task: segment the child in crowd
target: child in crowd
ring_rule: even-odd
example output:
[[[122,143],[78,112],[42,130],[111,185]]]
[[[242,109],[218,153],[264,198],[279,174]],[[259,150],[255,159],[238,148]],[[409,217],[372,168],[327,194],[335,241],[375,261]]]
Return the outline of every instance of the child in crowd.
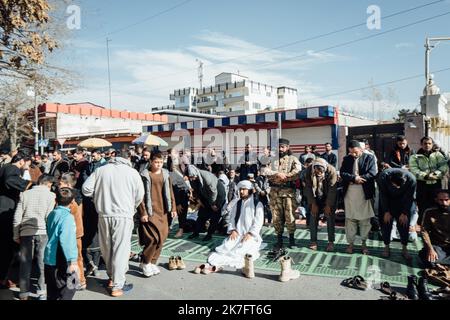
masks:
[[[58,190],[56,198],[57,202],[57,207],[49,214],[47,222],[47,228],[48,242],[46,246],[44,255],[45,271],[45,281],[47,285],[47,296],[48,300],[72,300],[78,285],[79,285],[78,268],[77,260],[78,256],[75,220],[70,211],[70,206],[74,199],[74,195],[72,190],[68,188],[62,188]]]

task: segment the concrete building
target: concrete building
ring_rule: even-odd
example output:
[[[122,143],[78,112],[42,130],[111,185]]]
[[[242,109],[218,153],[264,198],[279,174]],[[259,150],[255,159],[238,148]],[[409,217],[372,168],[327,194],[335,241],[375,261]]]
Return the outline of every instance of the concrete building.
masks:
[[[285,87],[277,87],[253,81],[244,76],[231,73],[221,73],[215,77],[215,85],[197,89],[189,88],[176,90],[170,96],[170,100],[175,101],[174,109],[178,110],[221,115],[233,115],[252,114],[266,111],[297,108],[297,89]]]
[[[341,117],[338,108],[331,106],[319,106],[315,107],[259,113],[248,115],[236,115],[212,119],[207,119],[174,123],[169,123],[162,125],[144,126],[143,131],[157,135],[167,141],[170,147],[187,148],[198,155],[208,148],[213,148],[218,152],[224,151],[231,163],[235,164],[242,154],[247,143],[252,144],[259,153],[266,146],[271,148],[273,152],[277,153],[278,140],[280,136],[279,128],[281,123],[281,136],[291,141],[291,150],[297,158],[303,152],[306,145],[315,145],[318,152],[325,152],[325,143],[330,142],[334,151],[338,156],[339,164],[346,152],[346,127],[353,125],[376,125],[376,121],[354,117],[347,114]],[[168,148],[160,148],[164,151]]]
[[[57,103],[45,103],[38,106],[39,127],[43,129],[43,134],[44,138],[49,140],[49,150],[62,147],[74,147],[82,140],[93,137],[103,138],[109,141],[117,148],[131,144],[131,141],[142,133],[142,127],[146,125],[153,125],[166,123],[168,119],[166,115],[132,112],[106,109],[103,107],[88,103],[61,104]]]
[[[205,113],[191,112],[179,110],[169,109],[160,109],[152,108],[152,114],[166,115],[167,117],[167,122],[170,123],[199,120],[206,119],[213,119],[222,118],[223,116],[207,114]]]

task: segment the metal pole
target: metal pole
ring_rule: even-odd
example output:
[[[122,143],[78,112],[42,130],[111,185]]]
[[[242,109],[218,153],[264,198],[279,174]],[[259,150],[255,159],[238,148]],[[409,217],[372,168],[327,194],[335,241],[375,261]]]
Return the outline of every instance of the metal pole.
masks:
[[[111,90],[111,83],[110,66],[109,49],[109,43],[111,40],[107,38],[106,40],[107,52],[107,57],[108,69],[108,73],[109,91],[109,106],[110,110],[112,109],[112,105]]]
[[[38,119],[38,112],[37,99],[36,84],[35,82],[34,91],[34,97],[35,115],[35,153],[37,156],[38,152],[38,142],[39,138]]]
[[[282,138],[282,120],[281,122],[282,117],[280,112],[277,113],[278,117],[278,126],[279,134],[279,138]]]
[[[44,140],[43,132],[43,128],[42,126],[40,127],[41,139]],[[41,156],[44,152],[44,148],[41,144],[40,152]]]
[[[429,38],[426,38],[426,42],[425,46],[426,50],[425,59],[425,68],[426,86],[427,86],[429,82],[429,63],[430,51],[431,51]]]

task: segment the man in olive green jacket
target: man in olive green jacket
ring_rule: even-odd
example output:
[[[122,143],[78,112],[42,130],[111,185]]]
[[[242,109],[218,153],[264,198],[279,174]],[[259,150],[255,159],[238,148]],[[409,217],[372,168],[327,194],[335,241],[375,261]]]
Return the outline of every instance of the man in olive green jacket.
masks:
[[[410,171],[417,179],[417,184],[416,197],[419,210],[419,223],[421,224],[424,210],[434,206],[433,200],[435,196],[436,191],[442,188],[442,179],[449,170],[447,160],[441,152],[432,152],[434,142],[432,138],[428,137],[423,137],[421,141],[422,148],[417,152],[417,154],[410,157],[409,165]]]

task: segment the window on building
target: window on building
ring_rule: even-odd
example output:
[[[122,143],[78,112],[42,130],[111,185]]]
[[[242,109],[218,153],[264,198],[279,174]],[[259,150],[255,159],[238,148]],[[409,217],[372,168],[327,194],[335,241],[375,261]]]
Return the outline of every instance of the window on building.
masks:
[[[260,103],[253,103],[253,108],[257,110],[259,110],[261,107]]]
[[[284,95],[278,95],[278,99],[284,99]]]
[[[180,98],[180,103],[185,103],[185,97],[183,96],[181,97]]]
[[[269,97],[271,97],[271,93],[270,92],[266,92],[266,96]]]

